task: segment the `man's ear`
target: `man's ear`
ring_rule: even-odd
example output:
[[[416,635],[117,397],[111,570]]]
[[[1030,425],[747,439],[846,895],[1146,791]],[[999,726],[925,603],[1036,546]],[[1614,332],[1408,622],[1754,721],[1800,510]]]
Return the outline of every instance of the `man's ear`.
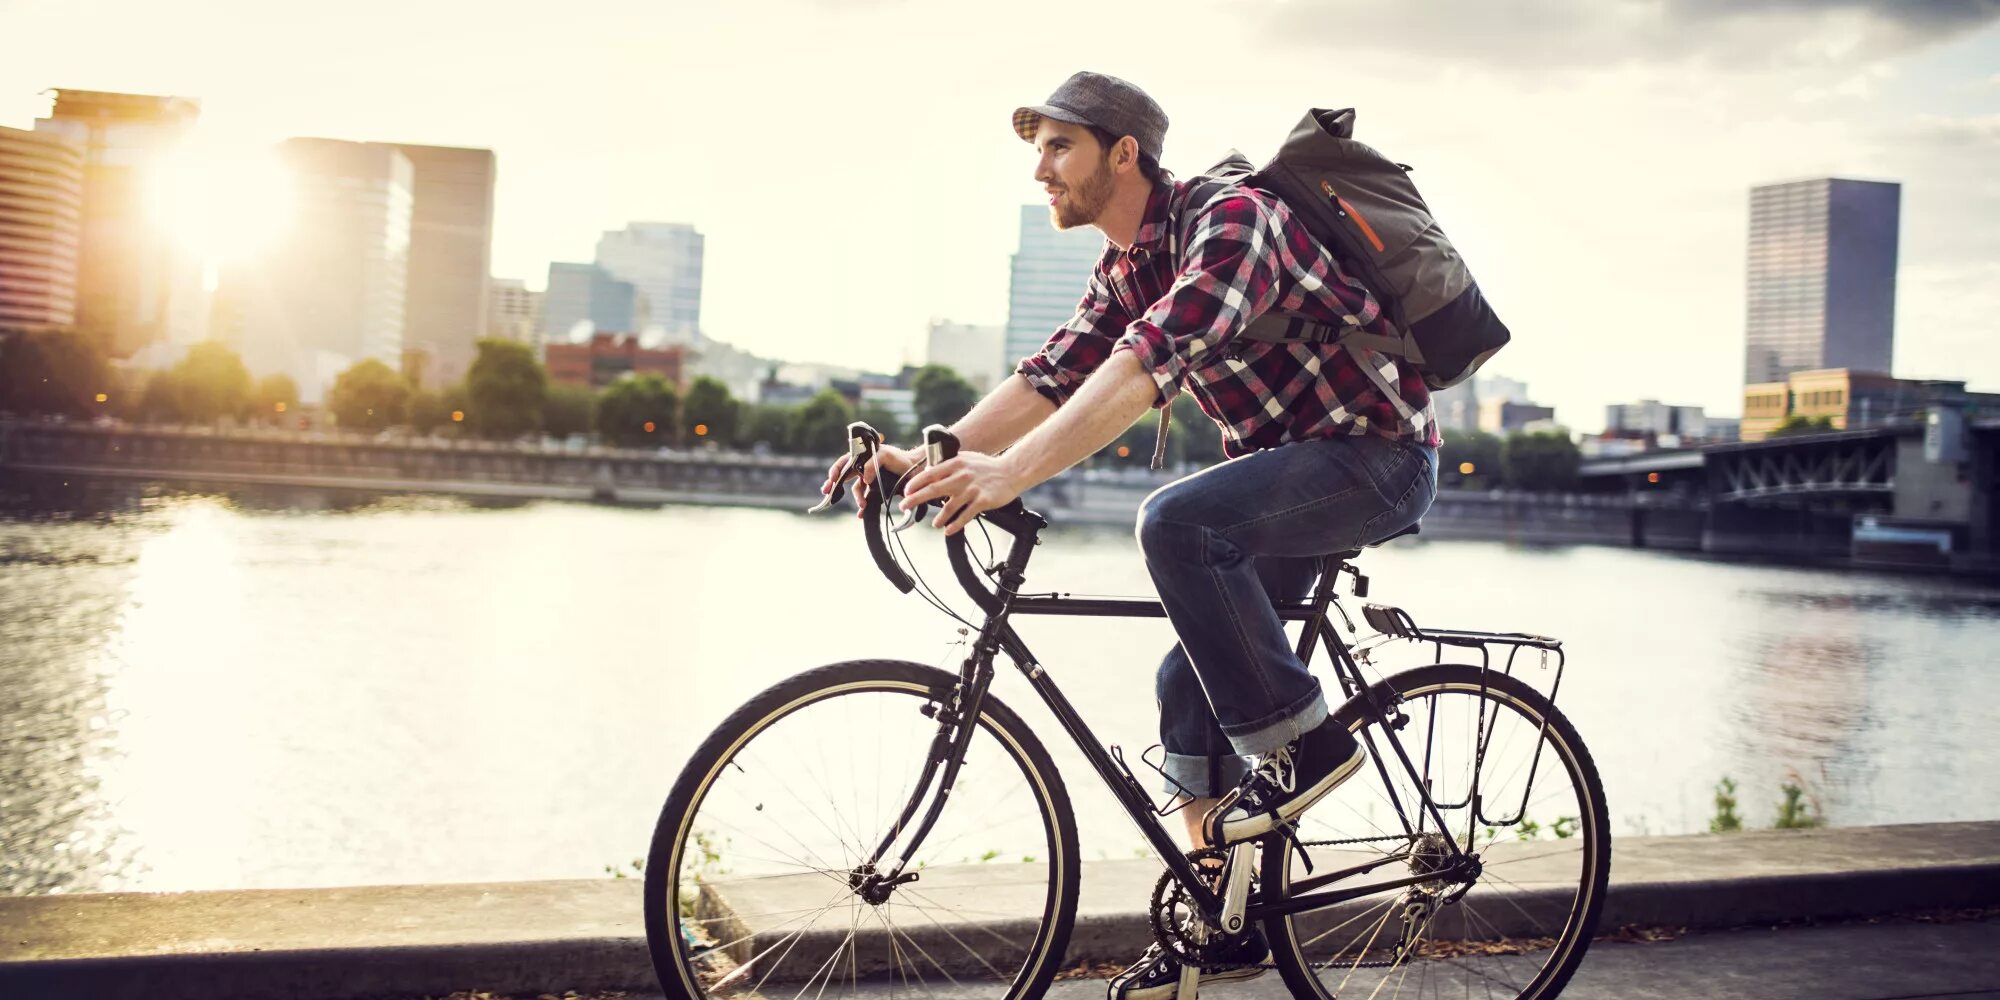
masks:
[[[1130,136],[1120,137],[1116,146],[1118,158],[1114,165],[1122,166],[1128,164],[1136,166],[1138,159],[1138,150],[1136,138]]]

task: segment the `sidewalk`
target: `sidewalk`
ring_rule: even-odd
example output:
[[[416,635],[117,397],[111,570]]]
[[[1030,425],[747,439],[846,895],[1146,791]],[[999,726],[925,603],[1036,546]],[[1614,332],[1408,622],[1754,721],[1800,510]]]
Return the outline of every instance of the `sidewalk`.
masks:
[[[386,995],[421,996],[471,989],[526,996],[568,990],[650,990],[655,986],[646,954],[637,881],[605,880],[528,883],[0,898],[0,997],[294,997],[315,1000]],[[1614,840],[1612,882],[1601,927],[1606,931],[1628,924],[1704,928],[1991,905],[2000,898],[2000,822],[1987,822]],[[1066,964],[1128,960],[1150,939],[1141,910],[1158,868],[1152,861],[1086,863],[1079,919]],[[1673,948],[1726,948],[1702,941],[1746,940],[1731,934],[1690,938]],[[1868,942],[1887,941],[1904,932],[1864,926]],[[1990,964],[1996,941],[1986,936],[1975,943]],[[1849,946],[1871,955],[1886,946],[1861,941]],[[1781,995],[1666,992],[1658,996]],[[1284,993],[1274,976],[1255,987]],[[1636,955],[1662,946],[1624,946]],[[1603,955],[1621,954],[1621,946],[1605,945]]]

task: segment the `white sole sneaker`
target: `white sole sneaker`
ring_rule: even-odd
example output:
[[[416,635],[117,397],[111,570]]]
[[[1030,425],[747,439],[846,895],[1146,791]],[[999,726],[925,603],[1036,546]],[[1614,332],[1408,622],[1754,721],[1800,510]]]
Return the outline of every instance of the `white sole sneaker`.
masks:
[[[1260,811],[1252,815],[1232,806],[1233,793],[1214,808],[1220,815],[1218,844],[1227,845],[1266,834],[1278,825],[1293,820],[1357,772],[1367,760],[1366,751],[1357,743],[1352,755],[1312,785],[1286,799],[1275,811]],[[1217,829],[1217,821],[1212,817],[1205,822],[1212,835]]]

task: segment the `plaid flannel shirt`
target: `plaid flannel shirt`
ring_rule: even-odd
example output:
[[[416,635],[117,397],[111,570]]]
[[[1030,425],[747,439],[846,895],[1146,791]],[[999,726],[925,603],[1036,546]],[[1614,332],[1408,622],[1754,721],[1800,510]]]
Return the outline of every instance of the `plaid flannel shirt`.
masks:
[[[1190,187],[1186,181],[1155,187],[1135,241],[1124,251],[1110,244],[1094,268],[1076,315],[1016,368],[1038,392],[1060,405],[1116,350],[1132,350],[1157,383],[1156,407],[1165,407],[1186,386],[1206,414],[1220,424],[1225,452],[1232,457],[1298,440],[1369,433],[1439,445],[1428,389],[1416,369],[1384,354],[1348,344],[1256,342],[1238,336],[1248,322],[1273,308],[1317,321],[1383,334],[1393,329],[1373,296],[1347,273],[1279,200],[1249,187],[1215,198],[1197,215],[1184,253],[1175,247],[1174,225]]]

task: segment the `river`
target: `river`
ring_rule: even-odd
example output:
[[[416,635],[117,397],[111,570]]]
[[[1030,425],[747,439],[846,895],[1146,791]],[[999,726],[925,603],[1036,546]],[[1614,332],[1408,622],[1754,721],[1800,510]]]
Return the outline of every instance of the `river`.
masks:
[[[0,894],[213,889],[598,877],[643,855],[660,802],[689,751],[727,711],[772,681],[809,666],[866,655],[950,663],[957,625],[876,575],[853,517],[720,507],[619,508],[551,502],[485,506],[442,497],[343,497],[313,492],[183,493],[156,486],[78,484],[67,489],[0,490]],[[1705,832],[1720,778],[1734,779],[1745,825],[1771,826],[1785,781],[1800,783],[1831,825],[1999,818],[2000,590],[1959,580],[1738,564],[1647,551],[1413,539],[1365,555],[1373,594],[1432,626],[1537,632],[1565,639],[1570,661],[1559,700],[1597,757],[1619,834]],[[1137,750],[1154,742],[1153,665],[1172,639],[1164,621],[1034,619],[1021,630],[1103,739]],[[1051,532],[1030,572],[1032,586],[1093,594],[1150,594],[1130,533],[1099,529]],[[1129,857],[1139,841],[1019,677],[1005,670],[995,688],[1059,751],[1082,822],[1085,857]],[[910,536],[926,577],[950,585],[938,538],[926,529]]]

